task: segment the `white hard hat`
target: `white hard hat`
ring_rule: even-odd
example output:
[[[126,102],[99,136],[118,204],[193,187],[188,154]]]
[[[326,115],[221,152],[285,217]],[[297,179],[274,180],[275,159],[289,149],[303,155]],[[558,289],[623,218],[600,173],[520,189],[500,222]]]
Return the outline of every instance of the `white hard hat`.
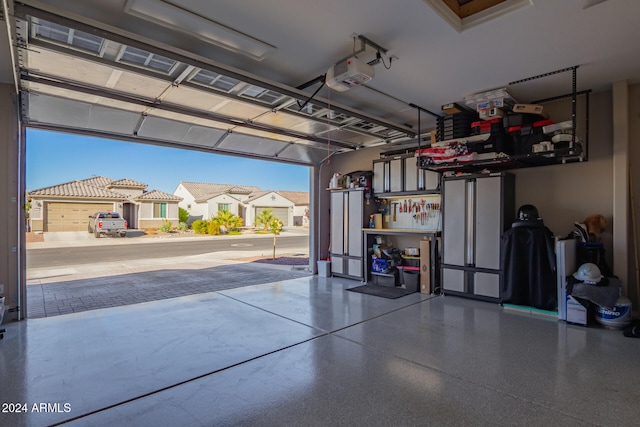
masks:
[[[597,265],[592,263],[586,263],[581,265],[578,269],[573,275],[573,277],[584,282],[588,284],[598,284],[603,277]]]

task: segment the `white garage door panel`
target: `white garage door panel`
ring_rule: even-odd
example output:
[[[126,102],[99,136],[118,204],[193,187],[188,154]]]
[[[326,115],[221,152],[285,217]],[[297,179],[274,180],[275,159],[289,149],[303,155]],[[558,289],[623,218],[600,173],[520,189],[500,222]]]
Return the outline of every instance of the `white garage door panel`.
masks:
[[[88,223],[88,216],[100,211],[109,211],[113,209],[113,203],[76,203],[54,202],[46,203],[44,232],[63,231],[87,231]]]

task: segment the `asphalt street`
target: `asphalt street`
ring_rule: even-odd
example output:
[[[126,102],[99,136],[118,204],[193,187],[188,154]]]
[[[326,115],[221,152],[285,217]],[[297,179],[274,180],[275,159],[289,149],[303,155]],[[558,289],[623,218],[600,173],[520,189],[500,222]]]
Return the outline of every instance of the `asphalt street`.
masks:
[[[98,245],[92,246],[72,246],[48,248],[27,249],[27,268],[59,267],[63,266],[127,261],[147,259],[170,258],[226,251],[238,251],[251,252],[262,251],[266,254],[270,254],[273,248],[273,239],[269,237],[239,237],[216,240],[192,238],[185,241],[175,241],[167,240],[160,242],[146,243],[141,245],[121,244]],[[281,253],[293,248],[308,247],[309,235],[294,235],[292,236],[278,236],[276,245],[277,251]],[[113,237],[114,241],[119,239]]]

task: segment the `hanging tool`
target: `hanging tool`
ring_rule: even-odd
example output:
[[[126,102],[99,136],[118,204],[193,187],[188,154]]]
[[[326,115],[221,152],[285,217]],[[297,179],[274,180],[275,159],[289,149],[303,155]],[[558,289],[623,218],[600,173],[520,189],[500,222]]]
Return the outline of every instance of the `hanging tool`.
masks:
[[[394,223],[397,219],[396,212],[396,208],[399,203],[395,202],[393,204],[392,202],[393,208],[393,213],[392,220]]]
[[[404,200],[404,211],[407,212],[407,200]]]

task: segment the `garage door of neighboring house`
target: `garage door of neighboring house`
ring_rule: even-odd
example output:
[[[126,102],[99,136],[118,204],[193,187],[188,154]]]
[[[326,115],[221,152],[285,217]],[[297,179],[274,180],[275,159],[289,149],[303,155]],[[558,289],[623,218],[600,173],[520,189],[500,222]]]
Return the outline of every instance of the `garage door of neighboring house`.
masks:
[[[256,207],[255,212],[256,218],[263,211],[267,209],[272,209],[272,215],[283,223],[284,226],[289,226],[288,217],[290,216],[288,215],[289,209],[286,207],[275,207],[271,208],[267,207]]]
[[[87,231],[88,223],[88,216],[100,211],[109,211],[113,209],[113,204],[109,203],[72,203],[50,202],[46,204],[44,232],[63,231]]]

